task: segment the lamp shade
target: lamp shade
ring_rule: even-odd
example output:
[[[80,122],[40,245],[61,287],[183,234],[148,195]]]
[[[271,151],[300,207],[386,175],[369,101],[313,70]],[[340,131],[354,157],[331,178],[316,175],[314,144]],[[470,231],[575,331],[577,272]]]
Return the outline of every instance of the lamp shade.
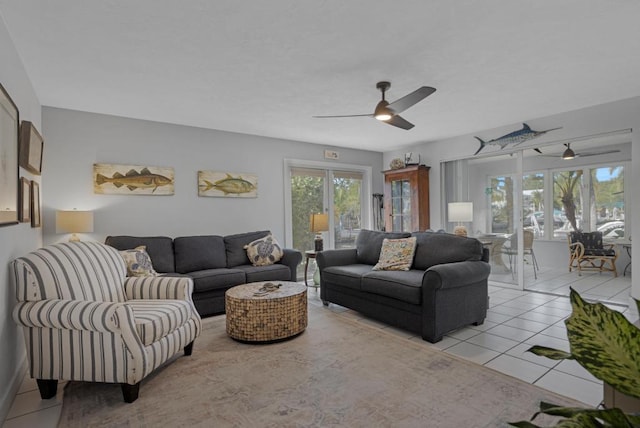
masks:
[[[448,203],[448,222],[469,222],[473,221],[473,202],[455,202],[453,203]]]
[[[90,233],[94,231],[93,215],[93,211],[80,211],[75,210],[71,211],[56,211],[56,233]]]
[[[328,231],[328,214],[312,214],[310,218],[310,230],[313,232],[321,232]]]

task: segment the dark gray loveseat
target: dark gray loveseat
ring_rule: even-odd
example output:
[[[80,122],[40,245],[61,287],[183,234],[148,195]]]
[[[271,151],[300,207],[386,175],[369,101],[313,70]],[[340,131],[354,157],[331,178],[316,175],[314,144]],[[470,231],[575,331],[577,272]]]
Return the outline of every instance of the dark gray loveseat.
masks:
[[[186,275],[192,277],[194,282],[193,300],[197,310],[202,317],[223,313],[225,309],[225,291],[233,286],[250,282],[265,281],[296,281],[297,267],[303,257],[299,251],[291,249],[283,249],[285,255],[279,262],[266,266],[253,266],[248,259],[244,246],[257,239],[267,236],[270,231],[257,231],[253,232],[223,236],[207,235],[170,238],[162,236],[150,237],[118,236],[107,236],[105,243],[119,250],[131,249],[143,245],[150,257],[154,268],[158,273],[170,275]]]
[[[321,281],[321,299],[325,305],[331,302],[347,307],[389,324],[420,334],[423,339],[434,343],[442,339],[444,334],[470,324],[483,324],[488,306],[488,277],[490,273],[489,255],[478,240],[444,233],[423,232],[407,233],[390,233],[362,230],[356,239],[356,249],[328,250],[318,253],[317,258]],[[372,267],[378,262],[383,239],[403,238],[416,235],[417,244],[412,268],[408,271],[373,271]]]

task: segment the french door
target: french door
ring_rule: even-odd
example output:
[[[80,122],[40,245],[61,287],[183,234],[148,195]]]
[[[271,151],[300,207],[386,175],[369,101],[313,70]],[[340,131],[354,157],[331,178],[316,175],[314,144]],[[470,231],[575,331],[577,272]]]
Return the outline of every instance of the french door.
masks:
[[[322,236],[324,249],[354,247],[356,238],[361,229],[369,227],[371,211],[368,199],[370,186],[371,168],[362,166],[295,160],[285,160],[285,192],[286,246],[303,252],[314,249],[314,242],[316,235]],[[319,214],[327,214],[319,227],[313,228],[312,219]]]

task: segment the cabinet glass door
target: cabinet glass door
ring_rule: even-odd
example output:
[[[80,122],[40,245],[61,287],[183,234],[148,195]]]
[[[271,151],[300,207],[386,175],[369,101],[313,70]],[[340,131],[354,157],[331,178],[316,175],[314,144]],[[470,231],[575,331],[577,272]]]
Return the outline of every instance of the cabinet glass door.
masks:
[[[391,190],[392,218],[393,230],[396,231],[410,232],[412,230],[411,219],[411,188],[409,180],[396,180],[391,182]]]

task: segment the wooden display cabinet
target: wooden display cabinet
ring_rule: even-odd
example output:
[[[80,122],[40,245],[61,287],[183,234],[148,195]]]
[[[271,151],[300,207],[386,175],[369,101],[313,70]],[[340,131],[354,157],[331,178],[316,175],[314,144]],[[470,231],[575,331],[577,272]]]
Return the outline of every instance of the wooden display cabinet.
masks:
[[[412,165],[404,168],[384,171],[384,197],[385,231],[404,232],[423,231],[430,228],[429,199],[429,167],[424,165]]]

